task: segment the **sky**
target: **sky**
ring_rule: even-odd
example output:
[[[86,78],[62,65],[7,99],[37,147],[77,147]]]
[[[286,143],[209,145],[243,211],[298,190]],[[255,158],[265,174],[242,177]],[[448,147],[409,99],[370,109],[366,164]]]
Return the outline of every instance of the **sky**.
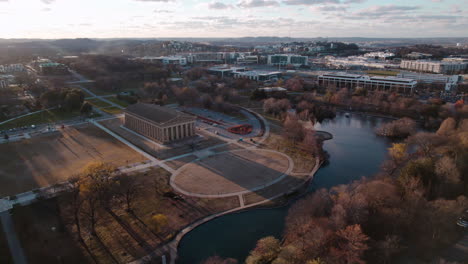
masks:
[[[150,38],[183,37],[236,37],[259,36],[302,37],[468,37],[468,0],[0,0],[0,38]]]

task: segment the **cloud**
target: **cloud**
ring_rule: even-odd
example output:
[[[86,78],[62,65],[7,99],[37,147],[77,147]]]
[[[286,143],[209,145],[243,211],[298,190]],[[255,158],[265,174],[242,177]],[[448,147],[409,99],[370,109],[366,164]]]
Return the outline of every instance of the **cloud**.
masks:
[[[166,3],[176,1],[174,0],[136,0],[134,1],[145,2],[164,2]]]
[[[263,7],[274,6],[278,6],[279,4],[277,1],[273,0],[243,0],[238,3],[238,5],[239,7],[244,8],[250,8]]]
[[[213,3],[209,3],[208,6],[209,9],[214,9],[218,10],[227,9],[233,8],[233,6],[231,5],[220,2],[211,2]]]
[[[161,10],[157,9],[153,11],[155,12],[153,13],[173,13],[176,11],[168,10]]]
[[[381,5],[379,6],[372,6],[364,9],[358,10],[358,11],[351,14],[352,15],[347,17],[349,18],[356,19],[361,19],[363,20],[371,18],[378,18],[383,16],[396,15],[400,15],[410,11],[414,11],[422,8],[419,6],[412,6],[390,5]]]
[[[283,3],[287,5],[310,5],[327,4],[339,4],[340,2],[340,0],[284,0]]]
[[[321,12],[337,12],[346,11],[347,9],[347,7],[342,5],[325,5],[323,6],[316,6],[312,7],[312,11],[313,10]]]
[[[346,4],[359,3],[363,3],[367,1],[368,0],[345,0],[344,3]]]

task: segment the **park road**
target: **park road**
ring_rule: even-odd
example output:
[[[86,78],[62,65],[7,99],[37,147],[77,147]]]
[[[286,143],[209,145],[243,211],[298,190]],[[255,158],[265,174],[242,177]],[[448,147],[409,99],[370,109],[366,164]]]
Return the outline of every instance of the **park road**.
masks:
[[[11,254],[15,264],[27,264],[26,258],[23,250],[16,234],[13,222],[10,213],[7,211],[5,211],[0,213],[0,218],[5,235],[10,249]]]

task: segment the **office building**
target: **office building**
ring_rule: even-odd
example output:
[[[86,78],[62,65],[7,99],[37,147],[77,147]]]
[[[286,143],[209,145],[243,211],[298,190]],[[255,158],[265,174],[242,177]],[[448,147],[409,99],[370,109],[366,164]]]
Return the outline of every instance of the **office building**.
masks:
[[[401,68],[404,69],[416,71],[433,73],[444,74],[452,74],[463,73],[467,71],[467,67],[468,63],[467,62],[439,61],[417,60],[418,61],[407,60],[403,60],[400,65]]]
[[[444,88],[446,91],[450,91],[456,88],[458,84],[459,83],[463,82],[463,77],[459,75],[453,75],[431,74],[426,74],[410,72],[400,72],[397,77],[403,78],[412,79],[416,80],[418,83],[427,84],[439,84],[444,85]]]
[[[146,57],[138,58],[138,60],[144,61],[150,63],[161,63],[165,65],[183,65],[181,66],[187,65],[187,60],[185,57],[179,56],[166,56],[156,57],[144,56]]]
[[[291,65],[297,67],[305,65],[308,65],[308,58],[309,57],[305,56],[290,54],[277,54],[273,55],[268,55],[268,65],[280,66]]]
[[[362,75],[357,74],[339,73],[329,73],[318,76],[318,81],[319,85],[325,86],[334,85],[338,88],[343,88],[354,89],[357,87],[362,87],[368,90],[375,90],[392,91],[409,94],[413,93],[415,86],[416,88],[417,83],[415,80],[411,79],[395,77],[381,77]]]
[[[276,82],[281,76],[281,72],[277,72],[259,71],[247,71],[243,72],[234,72],[232,73],[234,78],[241,78],[248,79],[260,82]]]

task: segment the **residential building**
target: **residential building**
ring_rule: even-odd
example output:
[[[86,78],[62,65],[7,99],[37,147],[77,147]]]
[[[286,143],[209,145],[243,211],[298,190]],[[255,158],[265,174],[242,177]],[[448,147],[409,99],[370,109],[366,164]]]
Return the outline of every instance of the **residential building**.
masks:
[[[268,65],[272,65],[276,66],[281,65],[292,65],[296,67],[302,66],[304,65],[308,65],[308,58],[309,57],[305,56],[290,54],[277,54],[273,55],[269,55],[268,58]]]
[[[183,113],[174,109],[169,108],[152,104],[137,103],[129,106],[124,111],[124,126],[146,137],[161,143],[168,143],[185,139],[195,136],[195,123],[196,117],[194,116]]]
[[[468,62],[439,61],[419,60],[414,61],[410,60],[402,60],[400,67],[404,69],[416,71],[433,73],[444,74],[448,74],[463,73],[467,71]]]
[[[411,79],[395,77],[380,77],[364,75],[343,73],[342,71],[338,73],[328,73],[318,76],[318,83],[323,86],[334,85],[338,88],[343,88],[354,89],[357,87],[361,87],[371,90],[396,91],[395,92],[410,94],[413,93],[414,89],[417,85],[417,81]]]

